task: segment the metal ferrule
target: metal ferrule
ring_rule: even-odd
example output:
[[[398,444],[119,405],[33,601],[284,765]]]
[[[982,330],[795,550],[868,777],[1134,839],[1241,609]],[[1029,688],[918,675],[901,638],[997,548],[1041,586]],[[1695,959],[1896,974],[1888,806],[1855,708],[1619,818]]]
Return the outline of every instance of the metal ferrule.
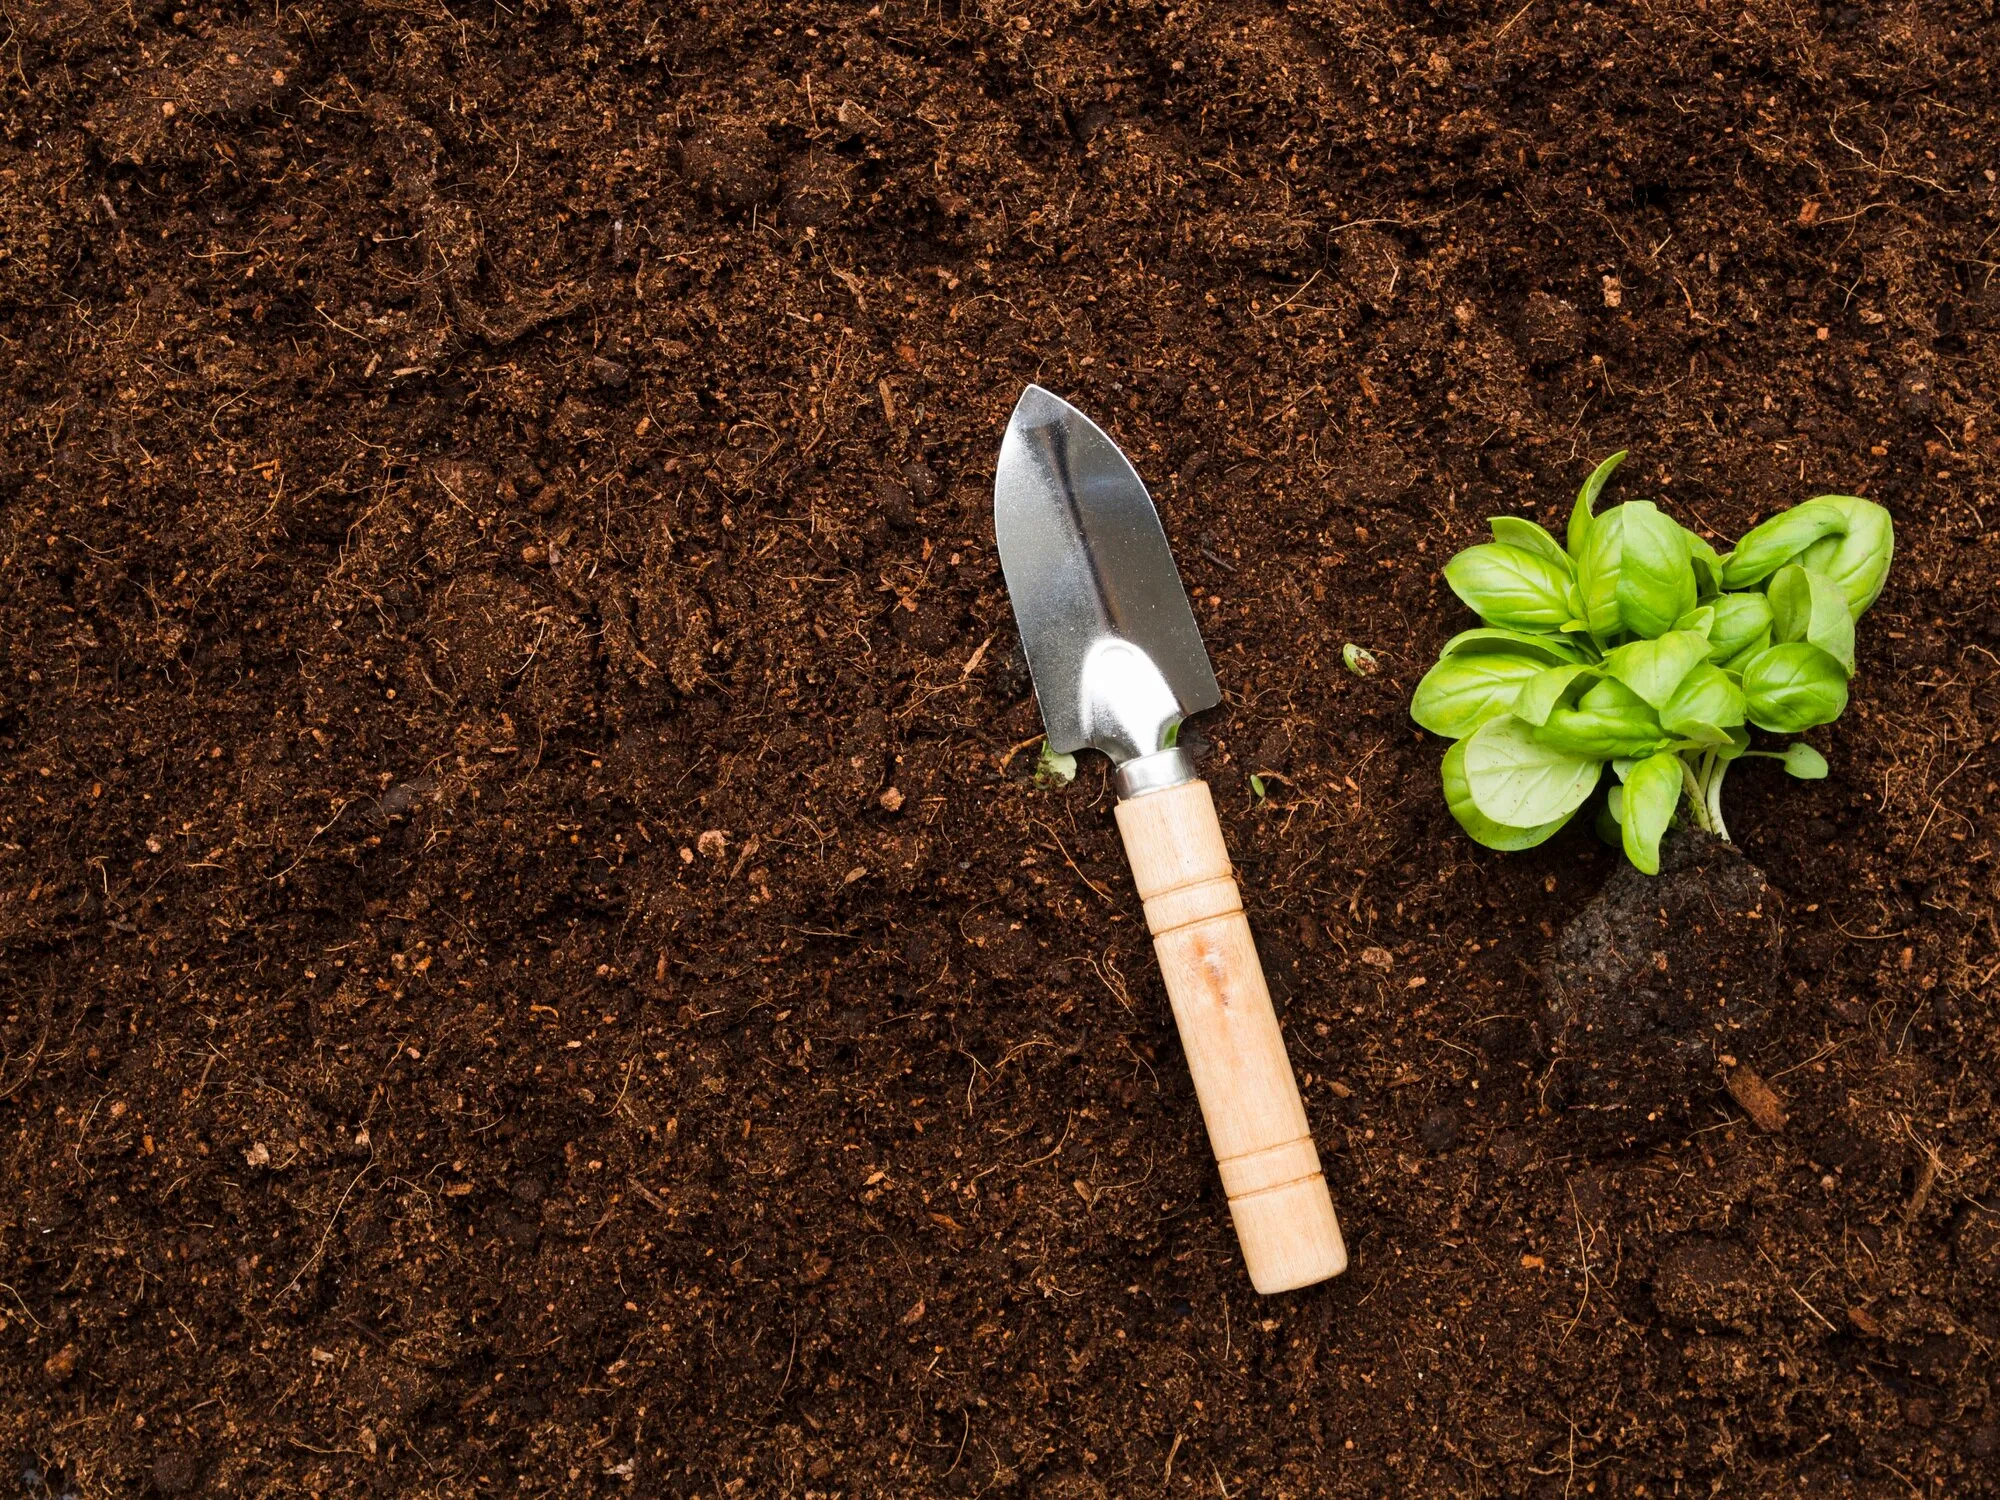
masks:
[[[1117,766],[1113,778],[1113,786],[1120,801],[1186,784],[1196,779],[1195,765],[1185,750],[1177,746],[1130,759]]]

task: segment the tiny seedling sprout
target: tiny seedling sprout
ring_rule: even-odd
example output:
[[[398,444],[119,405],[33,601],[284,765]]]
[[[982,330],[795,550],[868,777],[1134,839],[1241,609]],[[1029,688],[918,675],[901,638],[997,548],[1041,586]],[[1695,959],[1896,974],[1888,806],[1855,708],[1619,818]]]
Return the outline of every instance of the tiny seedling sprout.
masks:
[[[1054,752],[1050,744],[1044,739],[1032,777],[1034,784],[1045,789],[1053,789],[1070,784],[1075,778],[1077,771],[1077,761],[1074,754]]]

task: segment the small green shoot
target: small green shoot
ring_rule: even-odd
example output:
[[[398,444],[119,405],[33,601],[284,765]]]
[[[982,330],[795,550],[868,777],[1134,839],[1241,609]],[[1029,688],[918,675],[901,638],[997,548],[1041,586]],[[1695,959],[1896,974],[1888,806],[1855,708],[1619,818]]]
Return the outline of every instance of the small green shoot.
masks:
[[[1379,669],[1379,664],[1374,654],[1361,646],[1351,642],[1344,645],[1342,653],[1343,663],[1348,671],[1358,677],[1374,676]]]
[[[1254,773],[1249,776],[1249,784],[1254,798],[1261,804],[1268,797],[1268,788],[1264,778]]]
[[[1577,498],[1563,545],[1537,524],[1515,516],[1493,518],[1494,541],[1465,549],[1446,563],[1443,576],[1482,624],[1455,636],[1415,690],[1410,713],[1421,727],[1455,741],[1441,768],[1446,801],[1473,839],[1497,849],[1525,849],[1553,835],[1605,784],[1597,830],[1646,874],[1658,873],[1660,839],[1683,806],[1698,827],[1727,840],[1720,795],[1728,764],[1749,754],[1779,760],[1796,779],[1824,779],[1825,756],[1802,742],[1777,751],[1750,751],[1749,726],[1786,735],[1833,722],[1845,710],[1855,658],[1854,624],[1879,595],[1893,556],[1893,525],[1882,506],[1851,496],[1820,496],[1765,520],[1725,555],[1643,499],[1593,513],[1600,493],[1625,454],[1600,463]]]
[[[1032,776],[1033,783],[1042,789],[1053,790],[1070,784],[1075,778],[1077,771],[1076,755],[1055,752],[1046,740],[1042,744],[1040,756]]]

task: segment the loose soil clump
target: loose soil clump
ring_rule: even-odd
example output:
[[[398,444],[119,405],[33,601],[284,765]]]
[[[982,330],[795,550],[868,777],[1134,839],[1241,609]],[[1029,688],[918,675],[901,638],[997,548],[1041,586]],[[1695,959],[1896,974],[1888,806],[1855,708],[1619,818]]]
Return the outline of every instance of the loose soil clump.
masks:
[[[1781,995],[1783,929],[1780,900],[1761,872],[1733,846],[1696,829],[1680,829],[1664,843],[1657,877],[1619,864],[1601,890],[1562,931],[1541,973],[1551,1066],[1545,1095],[1593,1148],[1645,1145],[1686,1130],[1698,1103],[1715,1097],[1730,1071],[1757,1055],[1772,1029]]]

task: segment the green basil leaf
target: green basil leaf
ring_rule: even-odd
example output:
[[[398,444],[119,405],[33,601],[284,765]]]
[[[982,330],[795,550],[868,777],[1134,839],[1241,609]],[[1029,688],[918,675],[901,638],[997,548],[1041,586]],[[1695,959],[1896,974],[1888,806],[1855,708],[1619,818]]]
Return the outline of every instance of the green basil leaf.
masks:
[[[1557,564],[1566,576],[1573,572],[1573,565],[1568,555],[1549,532],[1538,524],[1525,518],[1502,515],[1488,518],[1496,542],[1541,556]]]
[[[1441,777],[1448,807],[1461,826],[1475,841],[1487,847],[1508,851],[1525,849],[1545,841],[1568,821],[1568,814],[1531,828],[1519,828],[1497,823],[1483,815],[1472,801],[1464,768],[1468,740],[1460,740],[1452,745],[1443,759]]]
[[[1722,563],[1712,544],[1697,534],[1683,527],[1683,533],[1688,545],[1691,563],[1696,579],[1698,600],[1709,600],[1719,593]]]
[[[1464,737],[1495,716],[1508,713],[1522,686],[1543,670],[1543,663],[1527,657],[1493,652],[1478,652],[1444,657],[1429,670],[1416,689],[1410,708],[1411,717],[1425,729],[1453,740]]]
[[[1489,625],[1509,628],[1554,629],[1573,616],[1570,579],[1566,570],[1544,557],[1510,546],[1490,542],[1462,550],[1445,565],[1444,574],[1453,591]]]
[[[1613,786],[1605,802],[1598,810],[1594,826],[1598,838],[1607,845],[1615,849],[1622,848],[1622,835],[1620,830],[1618,806],[1622,798],[1622,787]]]
[[[1786,772],[1797,779],[1814,780],[1825,779],[1829,773],[1829,766],[1824,756],[1813,747],[1803,742],[1794,742],[1784,752],[1782,759]]]
[[[1674,622],[1674,630],[1695,630],[1706,639],[1711,635],[1714,627],[1716,612],[1713,603],[1700,605],[1682,616]]]
[[[1775,515],[1744,536],[1723,565],[1722,582],[1724,589],[1739,589],[1761,582],[1821,539],[1846,529],[1847,519],[1841,508],[1813,499]]]
[[[1722,670],[1740,678],[1747,663],[1769,648],[1773,643],[1771,630],[1767,627],[1737,654],[1718,664]]]
[[[1597,668],[1582,664],[1567,664],[1543,669],[1522,686],[1511,710],[1519,718],[1530,725],[1539,726],[1545,723],[1549,714],[1575,686],[1578,678],[1597,675]]]
[[[1683,530],[1648,501],[1633,501],[1612,508],[1593,520],[1577,569],[1577,585],[1591,633],[1603,645],[1623,633],[1652,638],[1672,628],[1674,622],[1697,606],[1697,589]]]
[[[1627,686],[1656,711],[1664,707],[1687,674],[1706,660],[1709,645],[1706,636],[1694,631],[1669,631],[1655,639],[1635,641],[1606,653],[1602,672]]]
[[[1566,537],[1568,550],[1574,562],[1580,567],[1589,534],[1594,524],[1592,514],[1596,501],[1613,473],[1627,455],[1624,449],[1607,458],[1595,468],[1580,490],[1568,524]]]
[[[1461,632],[1450,639],[1441,651],[1440,656],[1496,651],[1508,654],[1539,657],[1545,664],[1552,665],[1582,660],[1581,653],[1574,645],[1558,636],[1486,627]]]
[[[1619,612],[1626,629],[1645,638],[1657,637],[1672,629],[1674,621],[1697,605],[1697,589],[1685,530],[1647,501],[1632,501],[1619,508],[1626,512],[1616,592]]]
[[[1601,765],[1592,757],[1564,752],[1536,739],[1528,726],[1511,716],[1490,720],[1465,741],[1466,753],[1463,763],[1470,798],[1480,814],[1496,823],[1515,828],[1537,828],[1568,817],[1583,802],[1599,779]]]
[[[1743,668],[1742,681],[1748,721],[1776,733],[1794,733],[1835,720],[1846,707],[1848,696],[1847,675],[1838,661],[1822,649],[1804,642],[1774,644],[1750,659]]]
[[[1729,761],[1739,758],[1748,751],[1751,741],[1749,730],[1740,726],[1728,728],[1731,744],[1729,749],[1718,748],[1716,752],[1720,760]]]
[[[1576,558],[1576,583],[1582,608],[1580,612],[1594,638],[1601,644],[1607,644],[1621,633],[1625,626],[1619,613],[1617,591],[1620,560],[1622,556],[1625,515],[1623,506],[1617,506],[1592,519],[1586,531],[1584,548]]]
[[[1839,661],[1850,676],[1854,671],[1855,623],[1845,596],[1838,585],[1824,575],[1798,564],[1789,564],[1772,575],[1767,591],[1773,614],[1773,635],[1776,642],[1806,641],[1822,649]]]
[[[1844,534],[1822,538],[1804,550],[1798,561],[1829,578],[1842,590],[1852,616],[1857,619],[1878,599],[1894,554],[1894,522],[1884,507],[1855,496],[1823,496],[1810,503],[1830,506],[1841,513],[1846,523]]]
[[[1732,745],[1731,733],[1728,729],[1700,722],[1689,722],[1675,732],[1676,738],[1669,747],[1674,749],[1689,748],[1704,751],[1723,751]]]
[[[1541,743],[1568,753],[1602,759],[1648,756],[1670,742],[1651,707],[1623,684],[1605,677],[1583,694],[1574,708],[1555,707],[1544,724],[1532,732]]]
[[[1740,654],[1771,628],[1773,613],[1769,600],[1761,593],[1723,593],[1713,602],[1714,618],[1709,633],[1709,660],[1719,663],[1727,661]]]
[[[1683,791],[1684,781],[1681,758],[1669,752],[1660,752],[1638,763],[1624,782],[1621,830],[1623,849],[1633,865],[1648,876],[1659,872],[1659,843],[1671,821]]]
[[[1746,711],[1744,695],[1738,685],[1717,667],[1704,661],[1688,673],[1659,712],[1661,727],[1672,734],[1714,746],[1730,742],[1726,730],[1744,723]]]

